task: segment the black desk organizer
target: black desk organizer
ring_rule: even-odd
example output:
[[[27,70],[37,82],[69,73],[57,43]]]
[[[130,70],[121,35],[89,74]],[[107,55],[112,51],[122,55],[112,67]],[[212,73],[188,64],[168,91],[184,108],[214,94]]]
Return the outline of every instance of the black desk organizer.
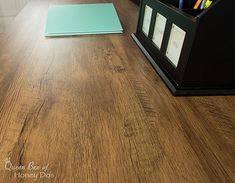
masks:
[[[174,95],[218,95],[235,94],[235,31],[231,26],[231,22],[234,22],[234,13],[235,3],[231,0],[220,0],[214,1],[210,7],[204,10],[178,9],[174,3],[170,4],[169,2],[175,2],[168,0],[163,1],[155,0],[141,0],[138,24],[136,33],[132,34],[132,37],[135,41]],[[185,32],[185,35],[177,65],[172,64],[172,62],[166,54],[173,23]],[[154,31],[156,16],[159,13],[166,18],[165,30],[163,36],[162,43],[160,49],[153,43],[152,39]],[[145,10],[146,5],[152,8],[152,13],[150,26],[148,35],[145,34],[142,29]]]

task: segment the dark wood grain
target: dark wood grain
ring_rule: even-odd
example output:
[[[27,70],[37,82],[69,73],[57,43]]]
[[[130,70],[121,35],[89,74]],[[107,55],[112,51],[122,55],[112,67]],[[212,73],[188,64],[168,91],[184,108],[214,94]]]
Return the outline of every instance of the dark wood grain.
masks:
[[[31,161],[40,166],[48,165],[47,173],[55,175],[49,178],[42,177],[35,182],[78,183],[94,182],[109,183],[164,182],[201,182],[235,182],[235,97],[231,96],[189,97],[173,97],[164,84],[130,37],[131,32],[135,32],[138,14],[138,7],[128,0],[99,1],[103,2],[114,2],[124,29],[124,34],[60,37],[62,38],[44,38],[44,32],[48,5],[62,3],[79,3],[98,2],[91,0],[74,1],[62,0],[53,0],[49,1],[39,0],[30,2],[17,17],[8,30],[0,36],[0,167],[0,182],[8,183],[23,182],[28,183],[34,182],[31,177],[23,178],[16,177],[15,173],[27,174],[32,173],[36,174],[43,170],[6,170],[4,159],[9,158],[13,165],[27,166]]]

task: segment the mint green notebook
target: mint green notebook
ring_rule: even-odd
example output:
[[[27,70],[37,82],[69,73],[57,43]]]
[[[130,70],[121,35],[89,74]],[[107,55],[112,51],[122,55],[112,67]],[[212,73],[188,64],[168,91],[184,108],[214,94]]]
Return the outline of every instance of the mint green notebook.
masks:
[[[45,36],[57,36],[72,35],[95,34],[103,34],[118,33],[122,33],[123,30],[121,25],[117,14],[113,4],[111,3],[102,3],[100,4],[84,4],[54,5],[49,7],[46,27]]]

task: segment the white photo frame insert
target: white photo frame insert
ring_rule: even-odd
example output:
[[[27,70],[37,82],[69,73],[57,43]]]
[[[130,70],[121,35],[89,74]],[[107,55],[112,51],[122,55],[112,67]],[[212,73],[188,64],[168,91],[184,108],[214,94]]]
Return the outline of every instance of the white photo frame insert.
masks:
[[[168,43],[167,49],[166,51],[166,55],[173,65],[176,67],[178,66],[179,59],[181,54],[181,52],[183,45],[186,33],[186,32],[176,25],[174,24],[172,24],[172,26],[170,36]]]
[[[164,36],[165,28],[167,20],[166,17],[165,17],[159,13],[157,13],[156,18],[154,31],[152,40],[159,50],[161,49],[162,41]]]
[[[145,5],[144,17],[143,21],[142,30],[147,37],[148,37],[150,26],[152,14],[153,9],[147,5]]]

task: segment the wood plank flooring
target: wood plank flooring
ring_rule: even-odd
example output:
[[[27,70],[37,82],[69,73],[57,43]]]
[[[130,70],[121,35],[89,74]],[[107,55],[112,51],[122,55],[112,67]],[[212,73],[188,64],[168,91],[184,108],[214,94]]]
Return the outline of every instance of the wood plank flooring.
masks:
[[[124,29],[124,34],[60,37],[62,38],[45,38],[44,34],[48,5],[62,3],[93,3],[98,1],[93,0],[37,0],[30,2],[16,18],[8,31],[0,36],[0,183],[29,183],[33,182],[74,183],[169,183],[189,183],[193,182],[208,183],[224,182],[229,183],[235,182],[235,96],[185,97],[173,97],[161,79],[148,62],[129,35],[135,31],[138,15],[138,7],[132,2],[128,0],[99,1],[97,2],[114,2]]]

